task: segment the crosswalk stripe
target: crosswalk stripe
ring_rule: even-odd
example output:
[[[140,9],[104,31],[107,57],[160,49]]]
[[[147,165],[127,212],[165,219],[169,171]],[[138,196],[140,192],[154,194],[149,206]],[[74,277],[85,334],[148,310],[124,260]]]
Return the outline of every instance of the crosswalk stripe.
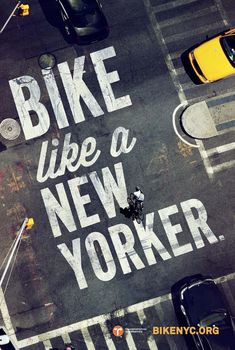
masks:
[[[184,50],[179,50],[177,51],[171,52],[170,55],[172,60],[176,59],[180,57]]]
[[[100,326],[104,336],[105,340],[106,343],[109,350],[116,350],[116,348],[114,343],[109,333],[109,331],[105,323],[101,323]]]
[[[196,3],[198,1],[196,0],[179,0],[175,1],[171,1],[171,2],[159,5],[153,6],[153,11],[156,12],[161,12],[177,7],[188,4],[192,3]]]
[[[193,31],[185,31],[181,33],[174,33],[174,34],[169,36],[165,36],[165,43],[167,44],[180,40],[191,37],[191,36],[195,36],[199,34],[203,34],[215,29],[216,31],[220,31],[223,29],[224,25],[221,19],[221,22],[218,21],[211,24],[202,26],[196,28],[195,27]]]
[[[67,344],[71,343],[71,341],[70,337],[68,333],[66,333],[62,335],[62,338],[65,344]]]
[[[196,143],[199,147],[198,149],[204,164],[204,166],[210,179],[212,179],[214,174],[213,174],[214,172],[210,162],[206,151],[203,142],[200,140],[196,139],[195,141]]]
[[[152,334],[148,337],[147,342],[150,350],[158,350],[158,348],[156,344],[155,340]],[[146,320],[146,314],[145,316],[144,310],[140,310],[136,312],[138,313],[137,314],[141,324],[142,326]]]
[[[129,332],[126,333],[126,338],[127,344],[130,350],[137,350],[136,346],[131,333]]]
[[[185,70],[184,67],[178,67],[180,68],[175,68],[175,70],[178,76],[179,75],[185,74]]]
[[[180,16],[173,17],[163,21],[159,21],[161,28],[165,28],[165,27],[178,24],[182,24],[185,21],[189,20],[189,18],[191,19],[190,20],[201,17],[201,16],[210,15],[214,12],[217,12],[218,10],[216,6],[210,6],[210,7],[198,10],[190,13],[190,17],[189,16],[189,14],[185,14]]]
[[[228,26],[229,24],[228,20],[226,18],[227,16],[222,3],[221,0],[214,0],[218,8],[222,18],[223,18],[223,22],[225,26]]]
[[[190,82],[184,83],[181,84],[184,91],[187,92],[187,90],[189,90],[193,88],[194,88],[194,89],[198,87],[199,89],[200,87],[199,85],[197,86],[194,85],[193,82],[189,81]]]
[[[162,306],[163,305],[159,304],[155,306],[156,311],[160,320],[162,325],[164,326],[168,326],[170,324],[166,324],[164,315],[164,311]],[[170,336],[171,335],[166,335],[166,339],[168,343],[171,350],[177,350],[177,346],[174,340],[174,337]]]
[[[235,166],[235,160],[230,160],[232,161],[225,162],[215,166],[213,166],[213,170],[215,173],[224,170],[231,168]]]
[[[82,328],[81,331],[86,345],[88,350],[96,350],[92,339],[89,332],[88,328]]]
[[[233,150],[234,148],[235,150],[235,142],[234,142],[227,144],[223,145],[210,149],[209,149],[206,151],[209,156],[210,156],[217,153],[222,153]]]
[[[51,344],[50,340],[45,340],[44,339],[43,344],[45,348],[45,350],[48,350],[52,348],[52,344]]]

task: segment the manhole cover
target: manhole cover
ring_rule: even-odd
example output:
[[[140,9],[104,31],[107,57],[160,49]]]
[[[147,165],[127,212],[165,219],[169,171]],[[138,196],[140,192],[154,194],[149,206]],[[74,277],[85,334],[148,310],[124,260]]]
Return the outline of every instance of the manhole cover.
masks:
[[[50,53],[43,53],[45,54],[41,54],[38,59],[38,63],[41,69],[51,69],[55,67],[56,63],[56,59],[55,55],[54,55]]]
[[[10,118],[5,118],[0,124],[0,133],[5,139],[9,140],[13,140],[19,137],[21,130],[19,123],[14,119]]]

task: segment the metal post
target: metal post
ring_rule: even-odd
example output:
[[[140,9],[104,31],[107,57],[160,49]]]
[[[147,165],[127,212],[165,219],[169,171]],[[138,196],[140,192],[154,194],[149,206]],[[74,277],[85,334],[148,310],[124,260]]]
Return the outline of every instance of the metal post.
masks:
[[[28,223],[28,218],[25,218],[24,222],[23,223],[19,232],[19,234],[12,249],[12,251],[9,257],[4,271],[0,281],[0,287],[1,287],[6,274],[15,251],[23,233],[26,227],[27,221]]]
[[[9,16],[7,20],[3,26],[0,31],[0,35],[1,34],[7,25],[17,9],[20,5],[21,4],[21,0],[20,2],[19,0],[17,4]]]

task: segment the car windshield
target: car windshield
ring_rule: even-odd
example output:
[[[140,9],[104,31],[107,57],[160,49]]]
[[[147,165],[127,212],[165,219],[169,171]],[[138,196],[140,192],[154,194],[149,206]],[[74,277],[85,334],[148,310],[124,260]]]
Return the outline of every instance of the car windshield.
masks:
[[[211,314],[206,317],[205,318],[201,320],[199,325],[202,327],[210,326],[213,325],[217,325],[221,326],[226,325],[226,319],[227,315],[226,312],[217,312],[212,314]]]
[[[228,36],[221,38],[221,45],[227,57],[232,65],[235,66],[235,35],[232,35]]]
[[[96,2],[93,0],[67,0],[68,6],[70,7],[70,11],[74,16],[83,14],[93,10],[96,6]]]

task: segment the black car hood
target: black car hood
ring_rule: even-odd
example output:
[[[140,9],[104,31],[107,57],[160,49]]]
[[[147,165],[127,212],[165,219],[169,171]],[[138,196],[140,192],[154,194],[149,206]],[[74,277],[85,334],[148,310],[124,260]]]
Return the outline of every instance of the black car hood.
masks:
[[[203,318],[212,313],[218,310],[226,309],[224,303],[217,286],[212,281],[206,281],[202,283],[197,285],[196,285],[185,291],[184,296],[183,302],[184,306],[192,324],[197,325]]]
[[[235,335],[232,329],[226,328],[228,329],[220,329],[220,331],[218,335],[206,335],[205,337],[213,350],[235,350]]]

